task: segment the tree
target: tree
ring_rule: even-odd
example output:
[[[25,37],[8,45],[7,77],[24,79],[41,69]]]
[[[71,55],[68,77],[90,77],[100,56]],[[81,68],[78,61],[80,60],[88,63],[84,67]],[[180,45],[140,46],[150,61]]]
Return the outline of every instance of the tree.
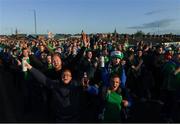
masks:
[[[141,31],[137,31],[134,35],[136,36],[134,37],[138,37],[142,38],[144,34],[145,36],[145,33],[140,30]]]
[[[151,35],[149,31],[147,34],[146,34],[149,39]]]

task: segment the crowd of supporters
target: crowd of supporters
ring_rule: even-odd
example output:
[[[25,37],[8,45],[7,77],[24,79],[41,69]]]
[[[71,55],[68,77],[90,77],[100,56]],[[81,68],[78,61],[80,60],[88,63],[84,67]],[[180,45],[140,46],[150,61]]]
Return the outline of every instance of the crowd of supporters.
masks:
[[[62,42],[52,39],[42,40],[34,39],[28,40],[8,39],[0,41],[0,69],[2,73],[8,72],[9,76],[12,80],[11,84],[21,96],[21,98],[15,100],[20,100],[22,106],[16,108],[16,122],[179,122],[180,114],[180,46],[165,46],[160,44],[155,46],[151,44],[146,44],[141,41],[135,46],[131,46],[127,44],[123,44],[117,41],[111,40],[105,42],[99,39],[92,39],[84,33],[80,39],[76,38]],[[1,80],[2,84],[8,82]]]

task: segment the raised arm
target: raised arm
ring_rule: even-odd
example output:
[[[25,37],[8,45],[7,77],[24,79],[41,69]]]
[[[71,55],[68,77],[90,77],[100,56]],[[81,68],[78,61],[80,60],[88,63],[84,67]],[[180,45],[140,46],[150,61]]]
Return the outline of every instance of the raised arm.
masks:
[[[25,67],[27,67],[27,68],[36,80],[40,83],[41,83],[49,88],[53,88],[53,84],[57,83],[56,82],[56,81],[51,80],[47,78],[44,74],[35,68],[30,65],[31,64],[25,63]]]
[[[34,55],[30,55],[29,57],[31,61],[32,65],[33,66],[38,69],[43,70],[44,65],[43,64],[40,60],[37,59]]]
[[[54,53],[54,49],[48,44],[43,40],[40,41],[43,43],[43,44],[52,55]]]

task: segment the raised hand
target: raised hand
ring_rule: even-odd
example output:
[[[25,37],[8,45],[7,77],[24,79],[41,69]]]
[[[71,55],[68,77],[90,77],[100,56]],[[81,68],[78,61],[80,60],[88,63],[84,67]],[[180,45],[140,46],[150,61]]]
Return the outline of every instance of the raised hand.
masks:
[[[22,64],[18,59],[17,61],[17,65],[20,66]]]
[[[29,55],[32,55],[32,52],[30,48],[28,48],[28,51]]]
[[[83,41],[87,41],[86,35],[83,31],[82,35],[82,39]]]
[[[83,31],[82,38],[82,39],[84,47],[88,47],[89,44],[87,36]]]
[[[86,88],[89,86],[89,80],[87,76],[87,74],[88,73],[84,72],[84,76],[81,80],[83,87]]]
[[[123,100],[122,103],[123,101],[123,106],[126,107],[127,107],[129,103],[128,102],[127,100]]]
[[[143,64],[143,60],[141,59],[139,62],[140,66],[141,65]]]
[[[41,40],[42,44],[46,46],[46,42],[43,40]]]

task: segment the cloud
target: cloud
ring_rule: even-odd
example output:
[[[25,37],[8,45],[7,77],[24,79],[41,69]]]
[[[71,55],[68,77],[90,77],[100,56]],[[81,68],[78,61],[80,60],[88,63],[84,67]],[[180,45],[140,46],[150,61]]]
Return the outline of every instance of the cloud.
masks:
[[[128,29],[141,29],[143,27],[141,26],[135,26],[131,27],[128,27]]]
[[[162,20],[156,21],[148,23],[146,23],[140,26],[136,26],[128,27],[128,29],[146,29],[159,27],[160,28],[168,27],[174,20],[175,22],[175,19],[164,19]]]
[[[144,13],[144,15],[150,16],[151,15],[163,12],[170,11],[176,11],[180,10],[180,7],[176,7],[172,9],[162,9],[151,11]]]
[[[159,10],[151,11],[143,14],[146,15],[151,15],[165,11],[167,10],[165,10],[161,9],[163,10]]]

